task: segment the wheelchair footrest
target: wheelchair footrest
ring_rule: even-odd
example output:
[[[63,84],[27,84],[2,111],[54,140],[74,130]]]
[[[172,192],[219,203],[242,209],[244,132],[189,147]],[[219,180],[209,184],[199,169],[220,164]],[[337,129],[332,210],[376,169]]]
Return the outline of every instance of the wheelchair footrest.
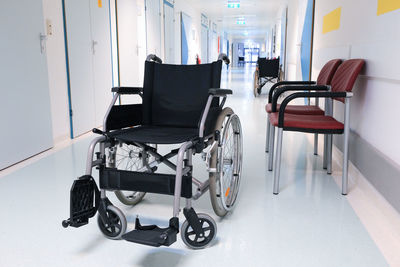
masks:
[[[136,220],[136,229],[123,235],[122,238],[127,241],[141,244],[156,247],[165,246],[169,246],[177,240],[177,236],[179,224],[178,218],[175,217],[170,220],[170,226],[167,228],[159,228],[158,226],[154,225],[145,226],[141,226],[138,217]]]
[[[99,207],[99,203],[100,193],[94,180],[92,176],[85,175],[75,180],[70,191],[70,218],[62,222],[63,227],[67,227],[70,226],[75,227],[79,227],[84,225],[88,223],[89,219],[93,217],[96,213]]]

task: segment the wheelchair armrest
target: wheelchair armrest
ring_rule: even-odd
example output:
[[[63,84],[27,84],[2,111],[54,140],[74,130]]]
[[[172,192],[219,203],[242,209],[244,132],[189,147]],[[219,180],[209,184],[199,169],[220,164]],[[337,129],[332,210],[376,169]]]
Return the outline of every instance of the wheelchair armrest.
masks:
[[[330,88],[330,86],[328,86],[322,85],[324,86],[319,85],[305,86],[306,85],[300,86],[302,85],[298,85],[294,86],[286,86],[278,88],[274,94],[272,100],[272,112],[277,112],[277,105],[278,99],[280,95],[287,91],[303,91],[307,90],[316,91],[325,91],[329,92]]]
[[[143,89],[144,88],[136,87],[113,87],[112,90],[112,92],[122,95],[127,94],[141,94]]]
[[[275,91],[275,89],[281,86],[286,85],[312,85],[317,83],[314,81],[280,81],[282,82],[278,82],[273,85],[270,90],[269,93],[268,103],[272,103],[273,97],[273,95]]]
[[[228,89],[212,88],[210,88],[208,92],[210,96],[211,95],[215,97],[221,97],[232,94],[233,93],[232,90]]]

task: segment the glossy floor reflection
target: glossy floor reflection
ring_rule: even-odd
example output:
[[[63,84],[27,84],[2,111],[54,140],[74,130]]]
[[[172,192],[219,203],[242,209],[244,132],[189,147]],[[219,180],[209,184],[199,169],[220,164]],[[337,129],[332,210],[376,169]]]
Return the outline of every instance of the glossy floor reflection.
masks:
[[[74,144],[41,160],[0,179],[0,202],[2,206],[0,225],[0,266],[173,266],[364,266],[387,266],[386,262],[334,181],[322,168],[322,156],[313,156],[313,148],[304,134],[296,133],[285,133],[281,173],[281,193],[277,196],[272,195],[272,173],[266,171],[267,156],[264,152],[266,120],[264,109],[266,98],[266,89],[261,97],[254,99],[252,92],[252,66],[233,70],[223,75],[223,88],[232,88],[235,94],[228,99],[226,106],[231,106],[241,118],[244,135],[244,160],[241,190],[236,209],[224,219],[218,219],[213,213],[208,194],[193,204],[197,212],[206,212],[215,218],[218,224],[218,239],[208,248],[198,251],[187,249],[180,239],[169,248],[152,248],[122,241],[114,241],[104,238],[98,228],[95,220],[85,227],[63,229],[60,222],[69,216],[69,190],[73,180],[84,173],[86,150],[91,137]],[[148,194],[137,207],[126,207],[119,203],[113,194],[109,194],[111,201],[126,213],[129,229],[133,229],[135,216],[139,214],[144,224],[153,222],[165,227],[172,213],[172,197]],[[205,165],[197,155],[194,161],[194,176],[200,179],[206,178]],[[335,175],[340,175],[340,168],[334,166]],[[181,213],[181,224],[184,219]]]

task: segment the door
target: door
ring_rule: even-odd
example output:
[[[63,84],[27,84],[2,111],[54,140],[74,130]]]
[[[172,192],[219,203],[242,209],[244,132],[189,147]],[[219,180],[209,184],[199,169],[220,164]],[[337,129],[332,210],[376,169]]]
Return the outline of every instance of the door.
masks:
[[[1,60],[0,69],[1,92],[0,101],[0,121],[2,128],[0,135],[0,146],[4,152],[0,154],[0,170],[50,148],[53,146],[52,135],[49,90],[48,83],[45,40],[41,35],[44,31],[42,0],[3,0],[0,12],[0,33],[3,38],[0,43],[0,56]]]
[[[108,107],[111,101],[112,96],[111,92],[112,82],[112,66],[111,43],[109,9],[108,1],[103,0],[104,3],[90,0],[90,5],[91,28],[92,42],[93,66],[93,78],[95,105],[95,125],[99,126],[103,124],[103,120]]]
[[[173,4],[166,0],[164,0],[164,34],[165,56],[165,63],[169,63],[170,64],[175,62],[174,44],[175,40],[174,27],[174,8]]]
[[[191,30],[192,21],[191,17],[182,12],[181,13],[181,63],[184,64],[189,64],[190,62],[190,50]]]
[[[154,54],[161,57],[161,21],[160,0],[145,0],[146,22],[147,46],[147,54]]]
[[[117,0],[118,41],[119,54],[120,84],[122,86],[130,86],[139,87],[143,86],[143,79],[145,55],[145,45],[146,41],[144,19],[145,19],[144,8],[144,1],[140,6],[140,1],[134,0]]]
[[[203,63],[207,63],[208,61],[208,29],[206,26],[202,25],[201,28],[201,58]]]
[[[311,73],[312,51],[312,45],[313,27],[314,5],[314,0],[307,0],[303,2],[305,2],[306,6],[305,5],[304,21],[302,30],[300,52],[301,72],[301,76],[304,81],[307,81],[311,79]]]
[[[95,126],[95,107],[92,60],[92,41],[90,13],[90,2],[87,0],[64,0],[65,10],[66,33],[68,53],[69,76],[70,92],[71,117],[72,121],[72,137],[76,137],[89,131]]]
[[[109,6],[108,1],[78,0],[64,0],[68,60],[69,68],[70,97],[72,128],[72,137],[76,137],[90,131],[92,128],[102,126],[104,116],[112,96],[111,92],[112,82],[112,73],[110,29]]]

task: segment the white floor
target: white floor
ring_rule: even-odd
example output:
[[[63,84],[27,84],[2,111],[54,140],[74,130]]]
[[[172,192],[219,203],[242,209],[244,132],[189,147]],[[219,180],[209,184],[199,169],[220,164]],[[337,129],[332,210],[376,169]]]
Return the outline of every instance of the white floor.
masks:
[[[227,102],[241,118],[244,135],[244,165],[240,196],[235,210],[222,220],[214,216],[208,194],[193,204],[197,212],[204,212],[214,217],[218,224],[218,238],[212,245],[204,250],[194,251],[187,248],[180,239],[170,247],[154,248],[121,241],[112,241],[103,237],[94,219],[89,225],[79,228],[62,228],[61,221],[69,216],[69,190],[73,180],[84,173],[86,150],[92,137],[85,138],[19,169],[0,173],[0,202],[3,208],[0,223],[0,266],[231,266],[388,266],[388,258],[384,258],[378,247],[350,204],[347,197],[342,196],[335,180],[322,169],[322,156],[313,156],[313,147],[306,135],[298,133],[285,133],[284,139],[281,175],[281,193],[277,196],[272,195],[272,173],[266,170],[267,155],[264,151],[266,119],[264,111],[265,95],[256,99],[252,96],[252,68],[232,69],[230,75],[224,75],[223,87],[232,88],[235,93]],[[129,229],[133,229],[137,213],[145,224],[155,223],[166,226],[172,213],[172,197],[149,194],[137,207],[126,207],[119,203],[113,194],[109,194],[110,200],[127,214]],[[194,162],[196,178],[206,179],[205,165],[197,155]],[[340,176],[340,167],[334,164],[334,176]],[[185,221],[182,214],[180,221]]]

